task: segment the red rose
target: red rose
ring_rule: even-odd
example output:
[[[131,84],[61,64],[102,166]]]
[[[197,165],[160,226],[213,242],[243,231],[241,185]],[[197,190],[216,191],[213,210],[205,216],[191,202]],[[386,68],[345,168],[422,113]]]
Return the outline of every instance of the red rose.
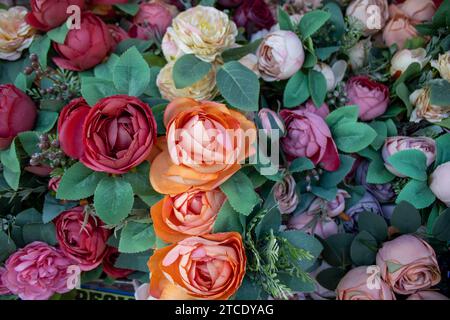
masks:
[[[103,260],[103,271],[110,277],[116,279],[120,278],[124,278],[133,273],[133,270],[127,269],[118,268],[114,266],[119,254],[118,250],[114,247],[108,246],[106,252],[106,254]]]
[[[137,98],[124,95],[117,95],[102,99],[93,106],[86,118],[83,130],[83,142],[85,149],[85,154],[81,161],[88,167],[94,170],[117,174],[125,173],[145,160],[149,155],[154,142],[156,139],[156,122],[153,116],[151,108],[146,104]]]
[[[70,15],[67,11],[67,8],[72,5],[76,5],[82,10],[84,7],[84,0],[31,0],[30,2],[31,12],[28,13],[25,19],[27,23],[35,28],[43,31],[47,31],[54,28],[59,26],[67,20]]]
[[[248,34],[252,34],[262,29],[270,29],[276,22],[270,9],[266,2],[262,0],[248,0],[238,7],[233,18],[236,23],[237,27],[244,27]]]
[[[106,243],[110,233],[104,226],[101,220],[97,219],[90,215],[86,221],[83,207],[79,206],[63,212],[57,217],[55,223],[57,240],[62,251],[69,257],[75,260],[83,271],[88,271],[97,267],[102,261],[106,253],[107,246]]]
[[[89,106],[83,98],[77,98],[72,101],[62,109],[58,121],[58,135],[61,148],[64,152],[66,154],[72,158],[79,159],[84,155],[84,148],[82,138],[82,130],[85,119],[90,109]]]
[[[100,18],[90,13],[84,13],[81,18],[81,22],[80,29],[73,29],[68,31],[64,44],[54,43],[54,47],[60,56],[52,59],[60,68],[77,71],[81,71],[89,69],[101,63],[111,50],[113,41],[107,26]]]
[[[33,129],[37,114],[36,106],[30,98],[23,92],[12,84],[8,84],[6,85],[0,85],[0,150],[8,148],[10,144],[16,135],[21,132]]]
[[[112,39],[113,44],[112,45],[113,50],[115,50],[116,46],[122,41],[130,38],[128,34],[124,29],[117,25],[113,24],[108,24],[108,28],[110,32]]]

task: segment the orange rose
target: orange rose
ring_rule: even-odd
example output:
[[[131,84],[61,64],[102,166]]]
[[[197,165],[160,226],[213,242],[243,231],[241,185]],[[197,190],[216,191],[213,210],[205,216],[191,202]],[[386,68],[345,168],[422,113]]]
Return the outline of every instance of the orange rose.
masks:
[[[245,273],[246,259],[245,252],[240,234],[235,232],[229,232],[187,238],[176,244],[156,250],[148,263],[151,275],[149,294],[157,299],[168,300],[204,299],[215,300],[225,300],[234,294],[241,285]]]
[[[167,243],[172,243],[180,241],[189,236],[200,236],[211,232],[218,213],[226,197],[218,188],[211,191],[201,191],[197,190],[189,191],[174,196],[166,195],[164,199],[155,204],[151,209],[151,216],[154,224],[154,228],[157,236]]]
[[[185,192],[193,188],[199,190],[211,190],[216,188],[241,168],[240,162],[246,159],[254,151],[251,146],[256,139],[256,130],[255,125],[239,112],[229,109],[225,105],[207,101],[198,101],[188,98],[177,98],[168,105],[164,114],[164,123],[167,129],[167,147],[153,160],[150,173],[150,181],[156,191],[163,194],[177,194]]]

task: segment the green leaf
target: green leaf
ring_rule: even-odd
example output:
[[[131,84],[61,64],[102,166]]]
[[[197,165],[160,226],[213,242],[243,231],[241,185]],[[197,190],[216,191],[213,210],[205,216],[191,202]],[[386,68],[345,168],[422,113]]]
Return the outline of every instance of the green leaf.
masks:
[[[302,158],[297,158],[292,161],[289,167],[289,171],[292,173],[300,172],[313,169],[315,168],[315,166],[312,161],[305,157],[300,157]]]
[[[118,90],[114,87],[114,83],[111,81],[95,77],[81,77],[81,93],[83,97],[90,106],[96,105],[97,101],[103,98],[118,94]]]
[[[367,183],[377,184],[381,184],[389,182],[393,180],[396,177],[385,168],[384,161],[382,158],[380,153],[375,151],[371,148],[367,148],[357,153],[362,156],[371,160],[369,165],[367,174],[366,179]]]
[[[283,98],[284,107],[289,108],[296,107],[304,102],[308,99],[310,95],[308,85],[308,79],[306,75],[300,70],[291,77],[288,81],[284,91]]]
[[[261,300],[266,299],[266,295],[263,289],[256,282],[252,280],[247,276],[245,276],[242,283],[237,292],[235,296],[236,301],[237,300]]]
[[[257,193],[254,191],[252,182],[245,174],[239,171],[226,181],[220,186],[221,190],[225,193],[231,206],[238,212],[244,215],[248,216],[252,211],[255,206],[259,203],[260,199]],[[245,197],[241,196],[245,194]]]
[[[316,10],[308,12],[304,15],[300,21],[299,26],[300,33],[304,39],[313,35],[317,31],[330,19],[331,15],[330,13],[322,10]]]
[[[311,97],[316,107],[321,107],[324,102],[326,95],[327,89],[327,85],[326,80],[322,73],[311,69],[310,71],[309,69],[308,80],[308,85]]]
[[[436,167],[442,164],[450,161],[450,133],[446,133],[435,140],[437,152],[435,163],[435,167]]]
[[[86,198],[93,195],[98,183],[105,175],[104,173],[96,172],[89,169],[79,162],[77,162],[65,172],[60,182],[57,192],[56,198],[66,200],[78,200]]]
[[[417,209],[421,209],[425,208],[429,206],[434,202],[436,198],[432,192],[425,181],[410,180],[403,188],[396,200],[397,205],[402,201],[406,201],[410,203]]]
[[[25,131],[27,132],[22,132],[18,134],[19,139],[22,146],[26,153],[30,156],[37,152],[41,149],[38,148],[39,139],[39,135],[37,132],[29,131]]]
[[[316,290],[316,286],[314,282],[314,281],[302,279],[299,278],[286,272],[278,272],[278,277],[283,284],[284,284],[292,290],[296,292],[313,292]]]
[[[148,273],[149,271],[147,264],[150,257],[153,254],[153,250],[133,254],[121,253],[118,257],[115,263],[115,267],[120,268],[133,270]]]
[[[357,152],[367,147],[373,142],[377,135],[376,131],[366,124],[358,123],[344,122],[332,128],[332,133],[336,144],[339,150],[344,152],[349,153]]]
[[[329,114],[326,118],[326,122],[330,128],[332,128],[340,124],[349,122],[350,123],[356,123],[358,119],[359,107],[355,105],[349,105],[351,106],[346,106],[338,108]]]
[[[42,223],[42,215],[34,208],[30,208],[21,212],[16,216],[15,225],[22,227],[28,224],[38,223]]]
[[[387,238],[388,234],[388,227],[384,218],[374,213],[370,212],[361,212],[358,217],[358,227],[360,232],[364,230],[368,232],[373,236],[374,236],[376,240],[381,242]]]
[[[427,169],[426,158],[425,154],[421,151],[414,149],[409,149],[407,150],[400,151],[388,157],[387,162],[395,168],[395,170],[404,175],[420,181],[427,181]]]
[[[114,68],[113,81],[115,86],[120,93],[138,97],[143,93],[148,86],[150,81],[150,69],[147,63],[144,59],[139,51],[135,47],[131,47],[124,53],[120,57]]]
[[[226,62],[235,61],[239,60],[249,54],[254,53],[255,53],[261,43],[263,39],[258,39],[246,45],[240,47],[228,49],[223,52],[222,54],[222,58],[226,64]]]
[[[355,158],[347,155],[339,154],[340,161],[340,165],[337,170],[332,172],[326,171],[321,175],[320,180],[320,186],[326,188],[332,188],[337,186],[345,177],[349,173],[352,168]]]
[[[309,252],[315,259],[309,260],[303,260],[299,262],[301,268],[305,270],[309,268],[314,265],[316,258],[318,258],[324,248],[319,240],[313,236],[299,230],[292,230],[288,231],[283,231],[279,233],[280,236],[288,240],[291,244],[297,248],[303,249]]]
[[[38,112],[38,114],[35,129],[35,131],[45,133],[51,130],[54,126],[58,119],[58,114],[57,112],[49,111],[44,111],[42,110]]]
[[[406,82],[415,77],[421,74],[421,68],[422,70],[420,63],[416,62],[413,62],[415,63],[410,64],[406,70],[401,74],[394,84],[394,88],[395,88],[400,84]]]
[[[60,213],[76,206],[77,204],[76,202],[60,201],[56,199],[51,195],[48,193],[45,197],[42,216],[42,221],[43,223],[47,223],[51,221],[59,215]]]
[[[330,46],[328,47],[316,48],[315,51],[316,54],[319,59],[323,61],[329,59],[332,54],[339,51],[340,50],[340,46]]]
[[[153,42],[152,40],[145,40],[134,38],[130,38],[122,41],[117,45],[115,50],[114,53],[118,54],[116,55],[121,55],[129,49],[133,47],[135,47],[138,51],[142,53],[152,46]]]
[[[336,289],[340,281],[344,276],[347,273],[341,268],[331,267],[333,268],[328,268],[321,271],[319,273],[316,277],[317,282],[322,286],[327,289],[333,291]]]
[[[255,234],[257,238],[258,239],[262,238],[264,235],[268,234],[272,229],[274,233],[277,233],[280,228],[281,224],[281,214],[278,208],[279,207],[271,207],[258,224],[255,229]],[[273,189],[272,192],[268,196],[273,198]]]
[[[69,29],[66,22],[65,21],[62,25],[47,32],[47,36],[53,41],[59,44],[64,44],[66,36],[69,31]]]
[[[149,250],[154,246],[156,238],[153,227],[151,224],[129,221],[122,230],[119,245],[119,252],[126,253],[137,253]]]
[[[0,151],[0,161],[3,165],[3,176],[8,185],[14,190],[18,190],[19,186],[19,182],[21,173],[20,162],[17,153],[15,139],[13,141],[8,149]]]
[[[311,191],[312,193],[318,197],[319,197],[328,201],[332,201],[336,198],[337,192],[337,188],[335,187],[325,187],[314,185],[313,184]]]
[[[394,210],[393,214],[390,221],[392,226],[396,227],[402,234],[407,234],[416,232],[421,225],[421,216],[418,210],[412,205],[405,201],[403,201],[398,204]]]
[[[198,58],[193,54],[186,54],[177,59],[174,65],[173,70],[173,78],[175,85],[176,89],[181,89],[190,86],[204,78],[210,71],[212,67],[210,63],[203,61]]]
[[[114,54],[111,54],[107,61],[105,63],[98,65],[94,68],[94,73],[95,77],[110,81],[113,79],[114,69],[116,65],[120,59],[118,55]]]
[[[294,27],[291,20],[289,15],[280,7],[278,7],[277,12],[278,19],[277,19],[280,29],[281,30],[294,31]]]
[[[402,101],[406,107],[408,116],[411,114],[413,107],[409,99],[410,93],[408,87],[403,83],[401,83],[395,87],[395,90],[396,94]]]
[[[375,150],[379,150],[383,145],[387,136],[387,127],[385,123],[381,121],[374,121],[370,123],[367,124],[371,127],[377,132],[377,136],[373,142],[372,141],[371,145]]]
[[[7,259],[10,255],[11,254],[16,251],[16,246],[13,240],[2,230],[0,230],[0,262],[2,262]]]
[[[351,265],[350,249],[352,242],[354,238],[354,235],[346,233],[342,233],[340,234],[332,235],[324,240],[324,250],[322,254],[325,261],[332,266],[337,267],[345,267]]]
[[[222,95],[231,106],[246,111],[258,111],[259,103],[258,105],[260,87],[258,79],[254,72],[253,72],[238,62],[233,61],[224,64],[219,70],[217,74],[217,87]]]
[[[442,79],[436,79],[431,81],[430,82],[430,104],[439,106],[446,107],[450,105],[450,82],[446,80]]]
[[[94,204],[97,214],[105,223],[113,225],[118,224],[124,219],[126,218],[131,211],[134,201],[133,190],[131,184],[124,179],[117,177],[112,177],[106,176],[99,182],[94,194]]]
[[[22,230],[23,234],[23,238],[26,244],[36,241],[41,241],[47,243],[51,245],[55,245],[58,243],[56,239],[56,232],[55,225],[52,223],[42,224],[44,223],[33,223],[31,224],[27,224],[23,226]]]
[[[222,206],[219,212],[216,220],[214,224],[213,231],[215,233],[235,231],[243,234],[243,227],[240,220],[240,214],[234,210],[227,200]]]
[[[355,237],[351,245],[350,252],[351,258],[354,264],[358,266],[367,265],[372,265],[375,261],[375,259],[378,247],[377,246],[377,240],[367,231],[363,230]]]
[[[450,241],[450,209],[446,209],[446,210],[439,214],[439,215],[434,224],[432,229],[432,233],[438,240],[445,241]]]
[[[433,16],[432,20],[432,24],[435,29],[444,27],[449,26],[449,18],[448,20],[450,9],[450,2],[448,1],[443,1],[443,2]]]
[[[122,11],[132,16],[134,16],[138,13],[139,9],[139,4],[137,3],[125,3],[123,4],[115,4],[114,6],[118,8]]]

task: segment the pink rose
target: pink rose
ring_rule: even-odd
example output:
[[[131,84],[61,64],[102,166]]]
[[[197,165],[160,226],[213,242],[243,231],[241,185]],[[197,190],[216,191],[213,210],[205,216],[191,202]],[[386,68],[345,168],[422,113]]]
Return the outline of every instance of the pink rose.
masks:
[[[438,166],[430,176],[430,188],[437,198],[441,201],[448,207],[450,207],[450,190],[448,182],[450,181],[450,162],[446,162]]]
[[[449,300],[449,298],[438,292],[429,290],[424,290],[426,291],[420,291],[411,295],[406,299],[408,300]]]
[[[282,181],[278,182],[274,185],[273,190],[274,197],[279,207],[279,211],[283,214],[288,214],[294,212],[299,202],[299,196],[296,187],[296,183],[292,175],[286,175]]]
[[[311,100],[308,100],[305,105],[304,107],[306,111],[314,113],[320,116],[321,118],[325,119],[328,115],[330,113],[328,105],[325,103],[323,103],[318,109]]]
[[[3,274],[6,272],[6,268],[2,267],[0,267],[0,295],[6,295],[11,294],[10,290],[8,289],[2,279]]]
[[[336,146],[332,138],[331,133],[325,121],[318,115],[307,110],[297,109],[292,110],[284,109],[280,112],[280,116],[284,119],[287,131],[287,135],[281,139],[281,145],[289,160],[292,160],[299,157],[308,157],[315,165],[321,164],[327,171],[334,171],[339,168],[340,162]]]
[[[56,237],[63,252],[77,262],[83,271],[88,271],[93,269],[100,265],[107,252],[107,247],[106,243],[110,233],[104,226],[104,225],[98,218],[96,219],[91,215],[86,219],[83,207],[79,206],[63,212],[55,219]]]
[[[336,217],[345,210],[345,199],[350,197],[347,191],[342,189],[338,189],[336,196],[332,201],[328,201],[319,197],[313,200],[308,208],[307,212],[321,212],[325,213],[330,217]]]
[[[262,108],[258,113],[258,117],[261,124],[262,129],[265,131],[266,135],[270,136],[271,129],[272,130],[279,130],[280,132],[279,131],[280,136],[283,136],[285,132],[284,122],[280,118],[276,112],[270,109],[266,108]]]
[[[389,8],[391,18],[385,27],[383,31],[383,39],[385,43],[388,47],[392,46],[393,44],[397,44],[399,50],[403,49],[407,40],[411,38],[416,37],[418,33],[413,24],[413,21],[394,5],[391,5]]]
[[[398,5],[399,9],[412,20],[423,22],[427,21],[431,21],[431,20],[434,15],[436,11],[436,6],[432,0],[406,0],[406,1]]]
[[[48,189],[51,191],[57,192],[57,190],[59,186],[61,179],[61,177],[54,177],[50,179],[48,185]]]
[[[366,76],[354,76],[347,81],[346,90],[349,101],[349,104],[353,104],[359,106],[359,118],[364,121],[372,120],[385,112],[389,103],[389,88],[383,84],[375,82]]]
[[[338,233],[338,225],[334,221],[334,220],[326,216],[322,216],[320,213],[310,212],[308,211],[301,214],[295,216],[291,218],[288,222],[288,228],[290,229],[301,230],[309,234],[314,234],[324,239],[328,238],[330,236]]]
[[[378,252],[376,258],[376,263],[380,269],[381,276],[384,281],[389,284],[396,293],[405,295],[414,293],[420,290],[427,289],[439,283],[441,279],[440,271],[437,261],[436,255],[432,247],[425,241],[413,235],[402,235],[395,239],[384,243],[382,247]]]
[[[112,38],[112,51],[114,51],[117,45],[121,42],[131,37],[128,34],[124,29],[117,25],[113,24],[108,24],[107,26],[109,31]]]
[[[368,284],[370,281],[369,277],[373,274],[367,271],[369,266],[359,266],[349,271],[340,281],[336,289],[337,295],[337,300],[396,300],[395,296],[388,284],[383,281],[379,281],[379,288],[369,288]]]
[[[62,251],[45,243],[36,241],[15,252],[9,257],[5,263],[6,270],[1,277],[4,284],[13,294],[17,295],[24,300],[46,300],[56,293],[65,293],[71,290],[67,285],[67,280],[70,275],[67,271],[68,267],[75,264],[72,260],[64,255]]]

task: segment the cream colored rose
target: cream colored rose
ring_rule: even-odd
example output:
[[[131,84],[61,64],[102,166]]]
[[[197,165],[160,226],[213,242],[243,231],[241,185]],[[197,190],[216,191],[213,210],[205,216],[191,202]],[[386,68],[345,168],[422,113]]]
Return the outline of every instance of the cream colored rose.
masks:
[[[346,16],[354,18],[360,21],[362,25],[364,36],[372,35],[383,29],[384,26],[389,17],[388,4],[387,0],[353,0],[347,8],[346,12]]]
[[[0,9],[0,59],[12,61],[19,59],[23,50],[27,48],[31,45],[35,31],[32,27],[25,22],[25,17],[27,13],[27,9],[20,6],[9,8],[8,10]]]
[[[252,71],[256,74],[259,79],[260,75],[258,68],[258,59],[256,55],[250,53],[240,59],[239,62],[246,67]]]
[[[349,62],[350,65],[353,70],[357,70],[360,69],[366,65],[368,61],[368,56],[369,52],[372,47],[372,43],[369,38],[357,42],[353,47],[352,47],[348,50]]]
[[[234,22],[230,20],[226,14],[212,7],[197,6],[180,13],[172,22],[172,27],[169,27],[167,31],[168,35],[178,48],[185,54],[194,54],[200,59],[207,62],[212,62],[225,50],[233,46],[235,42],[235,38],[238,33],[237,28]]]
[[[162,96],[164,98],[168,100],[172,100],[178,97],[187,97],[199,100],[212,100],[218,93],[216,86],[216,70],[214,66],[208,74],[204,78],[190,86],[180,89],[176,89],[173,79],[173,67],[176,62],[171,61],[161,69],[156,82]]]
[[[422,68],[426,65],[429,59],[426,58],[427,53],[424,48],[418,48],[413,50],[405,49],[401,50],[395,53],[391,60],[391,64],[390,73],[393,76],[398,76],[407,69],[410,64],[415,63],[419,63]]]
[[[410,117],[410,121],[415,122],[420,122],[420,120],[424,119],[430,122],[439,122],[448,117],[450,110],[450,106],[445,107],[433,105],[430,102],[430,91],[428,87],[424,89],[418,89],[413,92],[409,97],[410,101],[415,107]]]
[[[450,51],[448,51],[444,54],[439,54],[438,60],[432,60],[431,65],[439,71],[441,77],[446,80],[450,82]]]
[[[173,40],[171,35],[167,32],[166,32],[162,40],[161,47],[163,54],[165,58],[168,62],[173,61],[174,61],[184,54],[183,53],[178,46],[174,40]]]
[[[313,69],[317,71],[322,73],[322,74],[326,80],[327,86],[327,91],[333,91],[336,85],[336,79],[332,69],[331,68],[328,64],[321,62],[320,62],[314,66]]]

